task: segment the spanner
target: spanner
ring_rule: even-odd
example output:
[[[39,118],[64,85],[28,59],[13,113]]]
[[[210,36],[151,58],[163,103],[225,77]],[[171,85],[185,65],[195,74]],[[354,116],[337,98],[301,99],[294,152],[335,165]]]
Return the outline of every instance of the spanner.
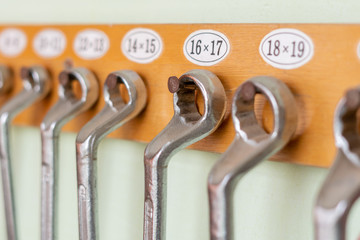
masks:
[[[320,240],[346,240],[346,222],[348,214],[352,206],[360,195],[360,142],[358,113],[360,108],[360,86],[348,91],[338,104],[334,119],[334,126],[335,144],[337,148],[337,154],[334,162],[325,181],[322,186],[317,198],[314,209],[315,231],[315,239]]]
[[[105,107],[92,119],[82,128],[78,134],[76,141],[77,167],[78,191],[79,223],[79,230],[80,240],[94,240],[99,239],[98,227],[96,178],[97,172],[97,151],[100,141],[108,134],[121,126],[128,121],[134,118],[142,111],[146,104],[147,96],[146,88],[144,82],[136,72],[129,70],[112,72],[107,78],[104,85],[104,89]],[[126,87],[130,100],[126,103],[120,92],[119,87],[120,83]]]
[[[219,79],[212,72],[205,70],[191,70],[183,75],[178,79],[175,77],[170,77],[168,82],[169,90],[174,93],[173,101],[174,111],[173,117],[166,127],[147,145],[144,156],[145,174],[144,238],[144,240],[165,240],[166,236],[165,230],[166,224],[167,176],[167,169],[171,156],[180,150],[202,139],[215,131],[220,124],[225,114],[226,102],[226,97],[224,89]],[[204,101],[204,113],[200,114],[196,105],[196,89],[202,94]]]
[[[42,175],[41,179],[42,183],[41,198],[41,240],[51,240],[56,239],[56,221],[55,221],[57,209],[56,197],[58,168],[58,156],[59,136],[62,126],[79,114],[90,108],[97,100],[99,92],[98,82],[94,74],[90,71],[84,68],[72,68],[72,69],[61,72],[59,76],[59,88],[58,92],[59,98],[57,102],[48,112],[40,125],[42,144]],[[78,81],[81,87],[82,95],[79,100],[76,96],[72,84],[73,81]]]
[[[47,71],[42,66],[33,66],[33,67],[21,69],[21,77],[23,80],[23,90],[5,104],[0,110],[0,160],[1,164],[2,178],[4,197],[7,232],[8,240],[13,240],[17,239],[15,215],[15,211],[11,171],[11,159],[9,137],[9,129],[12,119],[23,110],[37,101],[42,99],[50,92],[51,82]]]
[[[231,145],[214,166],[211,171],[208,178],[208,188],[210,211],[210,230],[211,240],[233,240],[233,194],[237,183],[244,175],[259,163],[263,161],[283,148],[293,135],[297,126],[297,111],[295,99],[287,86],[279,80],[271,77],[261,76],[249,79],[239,87],[234,96],[232,106],[232,116],[236,134],[234,139]],[[267,133],[258,123],[254,110],[254,100],[256,94],[263,94],[270,103],[274,116],[274,127],[272,133]]]

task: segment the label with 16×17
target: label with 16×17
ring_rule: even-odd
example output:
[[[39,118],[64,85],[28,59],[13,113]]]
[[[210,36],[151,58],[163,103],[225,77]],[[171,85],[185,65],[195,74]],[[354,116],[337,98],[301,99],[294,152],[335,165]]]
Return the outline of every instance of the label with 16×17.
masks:
[[[227,37],[223,34],[217,31],[211,30],[199,30],[190,34],[185,41],[183,48],[184,55],[189,61],[195,64],[202,66],[211,66],[216,64],[222,61],[227,56],[230,51],[230,43]]]

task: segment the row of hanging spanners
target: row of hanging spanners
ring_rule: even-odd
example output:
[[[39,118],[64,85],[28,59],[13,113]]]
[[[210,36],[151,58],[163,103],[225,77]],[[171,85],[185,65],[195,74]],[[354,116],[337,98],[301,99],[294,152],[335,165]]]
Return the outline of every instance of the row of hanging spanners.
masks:
[[[295,99],[287,86],[279,80],[271,77],[255,77],[244,82],[234,94],[232,106],[232,116],[236,133],[234,141],[211,170],[208,180],[208,188],[210,211],[210,234],[212,240],[234,240],[233,221],[233,192],[238,181],[251,169],[259,163],[282,149],[293,136],[296,130],[298,116]],[[170,122],[146,147],[144,156],[145,174],[144,231],[144,240],[165,240],[166,234],[167,169],[171,156],[178,151],[207,136],[216,130],[224,118],[226,105],[226,96],[224,88],[216,75],[206,70],[192,70],[178,78],[173,76],[168,79],[168,88],[174,95],[174,115]],[[139,75],[130,69],[110,73],[104,84],[105,107],[79,131],[76,141],[78,193],[79,236],[81,240],[92,240],[99,239],[97,208],[96,171],[97,149],[102,138],[136,116],[144,109],[147,100],[146,87]],[[335,119],[335,130],[336,142],[339,152],[336,162],[320,194],[315,211],[316,221],[316,240],[345,239],[345,225],[346,217],[351,205],[360,194],[360,174],[358,174],[360,164],[358,143],[360,143],[356,115],[360,106],[360,88],[349,92],[340,103]],[[56,201],[58,149],[59,134],[63,125],[77,115],[93,106],[98,97],[98,81],[92,72],[84,68],[71,68],[60,73],[59,78],[58,102],[50,109],[40,126],[42,143],[41,240],[56,240]],[[51,89],[50,77],[45,69],[39,66],[21,69],[24,86],[23,90],[4,105],[0,111],[0,157],[8,240],[17,240],[14,202],[10,164],[9,125],[15,115],[33,103],[45,97]],[[272,132],[268,133],[259,122],[254,111],[255,94],[263,94],[271,105],[274,115],[274,124]],[[2,93],[11,89],[11,75],[7,67],[0,67],[0,85]],[[196,101],[197,94],[202,94],[204,101],[204,111],[200,114]],[[77,97],[72,86],[74,79],[80,83],[83,96]],[[127,103],[122,97],[119,88],[120,83],[126,87],[129,97]]]

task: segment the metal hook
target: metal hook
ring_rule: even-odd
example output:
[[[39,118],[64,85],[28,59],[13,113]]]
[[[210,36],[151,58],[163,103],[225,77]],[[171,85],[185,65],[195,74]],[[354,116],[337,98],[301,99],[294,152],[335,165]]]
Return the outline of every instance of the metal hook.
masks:
[[[12,74],[9,68],[3,65],[0,65],[0,94],[4,94],[9,92],[12,88],[13,87],[13,83]]]
[[[35,102],[45,97],[50,91],[51,82],[47,70],[40,66],[33,66],[33,67],[21,69],[21,76],[23,80],[23,90],[5,104],[0,110],[0,158],[2,174],[2,179],[4,195],[5,211],[8,240],[14,240],[17,238],[16,229],[15,212],[13,190],[11,172],[11,159],[9,137],[9,129],[12,119],[23,110]]]
[[[360,108],[360,87],[348,91],[340,101],[337,107],[334,119],[334,127],[335,141],[338,151],[334,162],[325,181],[322,186],[319,192],[314,209],[315,231],[315,239],[320,240],[346,240],[346,222],[348,214],[353,204],[360,197],[360,139],[357,115]]]
[[[232,116],[235,128],[236,135],[231,145],[212,169],[209,175],[208,182],[208,189],[210,209],[210,218],[211,240],[233,240],[233,193],[237,183],[246,173],[259,163],[279,151],[288,142],[295,132],[297,124],[297,113],[295,100],[289,88],[283,83],[277,79],[269,77],[256,77],[248,80],[239,87],[234,96],[232,106]],[[272,107],[274,118],[274,128],[272,133],[268,133],[259,125],[254,112],[254,103],[255,95],[259,93],[265,95]]]
[[[146,104],[147,95],[144,83],[140,77],[135,71],[128,70],[112,72],[107,78],[104,87],[104,94],[106,105],[101,111],[80,130],[76,140],[77,164],[78,190],[79,224],[80,240],[93,240],[98,239],[97,214],[96,170],[97,150],[99,142],[108,134],[136,116],[142,111]],[[119,84],[124,84],[128,92],[129,100],[126,104],[120,94]]]
[[[226,104],[226,97],[224,89],[219,79],[212,72],[205,70],[191,70],[183,75],[178,79],[173,77],[169,79],[169,91],[174,92],[174,116],[168,124],[146,147],[144,156],[145,172],[145,192],[144,227],[144,240],[165,240],[165,225],[166,221],[165,216],[166,212],[167,184],[166,180],[167,176],[167,169],[171,156],[178,151],[207,136],[218,128],[224,116]],[[204,99],[205,112],[201,115],[198,110],[196,104],[195,88],[200,91]]]
[[[55,222],[56,212],[56,204],[57,175],[59,134],[63,125],[78,115],[91,107],[97,100],[99,92],[98,82],[94,74],[90,71],[84,68],[72,68],[74,69],[62,71],[59,76],[59,90],[58,92],[59,98],[57,102],[48,112],[40,125],[42,144],[42,175],[41,179],[42,183],[41,198],[41,240],[47,240],[56,239],[56,226]],[[72,81],[78,81],[81,87],[82,95],[80,99],[77,98],[72,87]]]

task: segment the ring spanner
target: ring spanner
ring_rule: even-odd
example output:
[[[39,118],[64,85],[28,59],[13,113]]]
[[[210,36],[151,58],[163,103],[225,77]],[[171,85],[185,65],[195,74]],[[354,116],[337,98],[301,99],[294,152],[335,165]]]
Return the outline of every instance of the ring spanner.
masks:
[[[239,87],[234,96],[232,106],[232,116],[236,134],[235,138],[230,146],[220,159],[214,166],[209,175],[208,182],[208,189],[210,209],[210,228],[211,240],[233,240],[233,195],[234,189],[238,181],[249,171],[259,163],[268,158],[283,148],[293,135],[297,126],[297,111],[295,99],[287,86],[279,80],[269,77],[256,77],[248,80]],[[254,102],[256,94],[263,94],[267,99],[272,107],[274,118],[274,127],[272,133],[267,133],[258,123],[254,110]]]
[[[348,214],[355,201],[359,198],[360,194],[360,142],[358,113],[360,109],[360,87],[348,91],[344,98],[341,99],[337,107],[334,119],[334,128],[335,142],[337,149],[337,154],[328,175],[319,192],[314,210],[315,230],[315,240],[346,240],[346,222]]]
[[[217,129],[224,117],[226,104],[226,97],[224,89],[219,79],[212,72],[205,70],[193,70],[186,73],[179,78],[173,77],[169,78],[169,90],[174,93],[173,101],[174,111],[173,117],[166,127],[147,145],[144,156],[145,172],[145,192],[144,227],[144,240],[165,240],[167,188],[167,169],[171,156],[180,150],[204,138]],[[196,97],[195,90],[197,90],[202,94],[204,101],[204,113],[200,114],[196,105]]]
[[[78,193],[79,223],[80,240],[94,240],[99,239],[97,213],[97,196],[96,183],[97,151],[99,143],[107,134],[123,125],[123,124],[137,116],[141,112],[145,106],[147,97],[147,93],[144,83],[138,74],[131,70],[115,71],[109,75],[105,82],[104,89],[105,107],[79,131],[76,141],[77,165]],[[120,92],[119,85],[121,84],[125,85],[129,96],[129,101],[126,103]]]
[[[56,239],[56,223],[55,219],[57,210],[56,195],[58,180],[58,160],[59,156],[58,152],[59,138],[61,127],[76,116],[90,108],[97,100],[99,92],[98,82],[94,74],[90,71],[84,68],[72,68],[72,69],[61,72],[59,76],[59,88],[58,92],[59,98],[55,105],[49,110],[42,122],[40,127],[41,131],[42,147],[42,175],[41,179],[42,183],[41,195],[41,240],[51,240]],[[78,99],[73,88],[72,81],[77,81],[80,83],[82,96]]]
[[[23,90],[5,104],[0,110],[0,160],[1,166],[4,197],[5,211],[8,240],[17,240],[14,200],[11,172],[11,159],[9,137],[9,129],[11,121],[16,115],[29,106],[45,97],[50,91],[51,82],[47,70],[40,66],[33,66],[33,67],[21,69],[21,77],[23,80]]]

